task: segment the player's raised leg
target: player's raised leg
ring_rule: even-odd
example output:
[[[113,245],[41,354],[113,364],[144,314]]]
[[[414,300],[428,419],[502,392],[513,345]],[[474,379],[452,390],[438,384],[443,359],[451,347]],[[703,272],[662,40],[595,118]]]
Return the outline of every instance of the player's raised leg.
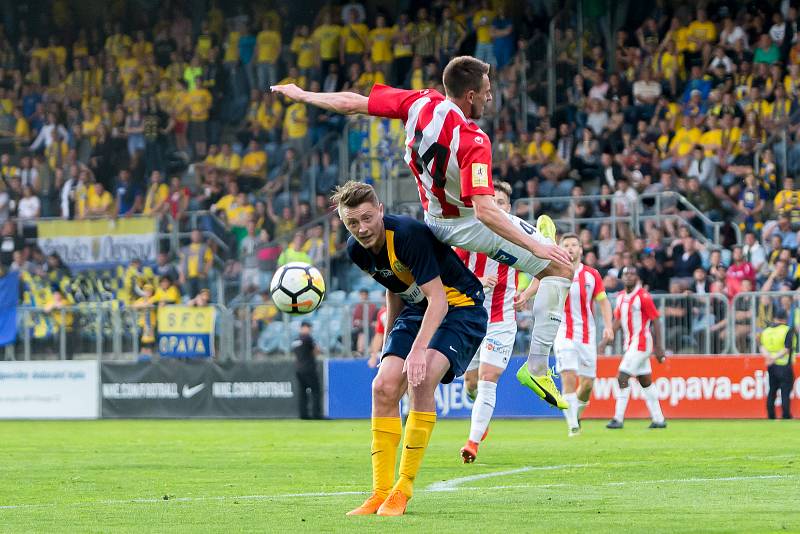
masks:
[[[395,465],[398,446],[400,442],[402,430],[399,408],[399,401],[406,392],[407,384],[403,368],[404,362],[401,358],[388,354],[382,360],[379,371],[372,384],[372,415],[371,426],[372,432],[371,455],[373,483],[372,493],[362,505],[348,513],[347,515],[374,515],[386,499],[395,481]]]
[[[398,479],[387,498],[377,511],[378,516],[396,516],[405,514],[407,503],[413,496],[413,485],[422,463],[429,440],[436,422],[436,404],[434,395],[436,387],[450,368],[450,362],[439,350],[430,349],[426,350],[426,369],[425,376],[421,383],[409,387],[410,410],[406,423]]]

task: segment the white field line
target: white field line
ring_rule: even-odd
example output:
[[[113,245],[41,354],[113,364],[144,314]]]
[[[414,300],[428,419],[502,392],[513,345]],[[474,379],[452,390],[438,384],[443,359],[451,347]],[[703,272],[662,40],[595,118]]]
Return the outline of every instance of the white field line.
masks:
[[[425,491],[433,492],[454,491],[459,489],[461,485],[469,482],[496,477],[507,476],[531,471],[550,470],[555,470],[584,467],[588,467],[588,464],[568,464],[566,465],[540,466],[537,467],[529,466],[510,470],[485,473],[462,477],[434,483],[428,486]]]
[[[751,476],[686,478],[611,482],[596,484],[530,484],[483,486],[462,486],[462,483],[499,476],[504,476],[546,468],[529,467],[512,470],[458,478],[433,484],[419,492],[432,493],[477,489],[494,491],[508,489],[543,489],[559,487],[629,486],[675,483],[695,483],[736,482],[752,480],[767,480],[796,478],[796,475],[761,475]],[[181,502],[236,501],[242,500],[257,501],[266,501],[282,499],[293,499],[365,495],[369,492],[357,491],[293,493],[270,495],[217,496],[211,496],[135,499],[106,500],[62,503],[46,503],[7,505],[0,505],[0,511],[11,510],[106,505],[149,504]],[[550,466],[549,469],[565,468],[570,466]]]

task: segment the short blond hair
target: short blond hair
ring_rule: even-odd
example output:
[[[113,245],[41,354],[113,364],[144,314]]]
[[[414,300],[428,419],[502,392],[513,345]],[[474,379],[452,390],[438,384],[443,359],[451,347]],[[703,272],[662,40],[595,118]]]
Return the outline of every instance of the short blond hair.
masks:
[[[512,193],[512,186],[507,182],[500,180],[493,180],[493,188],[497,191],[504,193],[508,198],[510,202]]]
[[[373,187],[369,184],[351,180],[340,186],[337,186],[331,197],[332,204],[340,210],[344,207],[353,208],[362,204],[368,202],[376,206],[380,204],[378,197]]]

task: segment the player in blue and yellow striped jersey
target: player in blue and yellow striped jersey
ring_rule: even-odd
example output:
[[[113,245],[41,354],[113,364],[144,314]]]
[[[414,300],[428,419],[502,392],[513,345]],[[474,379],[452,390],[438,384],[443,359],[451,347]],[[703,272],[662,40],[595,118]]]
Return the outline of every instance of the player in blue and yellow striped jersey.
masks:
[[[387,289],[387,332],[379,371],[372,385],[372,447],[373,493],[363,504],[347,515],[402,515],[413,492],[413,485],[436,420],[435,390],[439,382],[448,383],[464,372],[485,335],[487,320],[481,283],[462,263],[450,247],[438,241],[427,226],[411,218],[386,214],[371,185],[351,181],[340,187],[332,197],[344,224],[352,235],[348,242],[348,254],[355,264]],[[406,425],[398,477],[395,482],[395,461],[402,430],[398,402],[409,391],[410,409]]]

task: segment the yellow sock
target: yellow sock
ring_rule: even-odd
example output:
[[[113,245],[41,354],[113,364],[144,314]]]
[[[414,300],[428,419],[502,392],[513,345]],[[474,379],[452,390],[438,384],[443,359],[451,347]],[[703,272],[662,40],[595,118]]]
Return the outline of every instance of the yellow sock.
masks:
[[[372,435],[371,454],[373,478],[373,491],[382,497],[386,497],[394,484],[395,476],[395,465],[398,445],[401,437],[402,425],[399,417],[372,417]]]
[[[420,467],[431,435],[436,421],[436,412],[426,412],[410,411],[407,419],[398,480],[393,489],[401,490],[409,499],[413,494],[413,484]]]

